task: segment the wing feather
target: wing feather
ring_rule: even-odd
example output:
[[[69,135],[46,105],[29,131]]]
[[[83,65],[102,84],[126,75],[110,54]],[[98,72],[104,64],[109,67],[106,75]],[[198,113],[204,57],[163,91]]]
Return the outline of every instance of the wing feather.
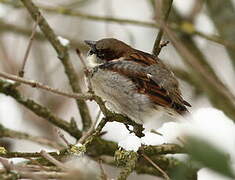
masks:
[[[135,83],[138,92],[148,95],[151,100],[156,104],[163,107],[170,108],[174,110],[180,114],[187,112],[186,106],[190,106],[190,104],[181,98],[181,93],[178,87],[178,83],[176,79],[170,75],[166,77],[170,78],[167,80],[161,77],[166,73],[172,73],[169,70],[161,67],[159,69],[159,65],[155,62],[153,65],[153,59],[151,62],[152,65],[148,64],[147,66],[147,60],[149,57],[143,60],[143,57],[135,55],[136,57],[134,61],[130,61],[128,58],[124,60],[123,59],[119,60],[115,60],[109,61],[99,66],[101,68],[107,70],[116,72],[125,76],[131,79]]]

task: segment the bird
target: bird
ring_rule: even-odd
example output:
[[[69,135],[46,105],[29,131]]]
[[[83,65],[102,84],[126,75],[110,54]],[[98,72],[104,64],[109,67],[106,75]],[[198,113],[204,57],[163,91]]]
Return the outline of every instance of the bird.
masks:
[[[87,55],[86,62],[91,73],[90,78],[91,85],[95,94],[100,97],[106,102],[109,109],[117,113],[123,114],[127,116],[138,124],[144,124],[150,117],[159,115],[163,112],[172,115],[183,115],[188,113],[188,107],[192,107],[189,103],[183,99],[179,87],[179,83],[174,74],[166,64],[156,56],[136,49],[120,40],[112,38],[105,38],[97,41],[86,40],[84,41],[90,48]]]

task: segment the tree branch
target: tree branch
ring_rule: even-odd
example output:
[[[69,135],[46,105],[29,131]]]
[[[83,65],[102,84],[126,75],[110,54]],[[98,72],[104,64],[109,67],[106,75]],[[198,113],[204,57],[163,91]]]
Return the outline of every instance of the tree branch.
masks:
[[[19,73],[18,73],[20,77],[24,77],[24,71],[27,59],[29,55],[30,49],[31,49],[34,38],[36,31],[40,18],[40,17],[39,15],[33,27],[32,32],[30,36],[30,37],[26,51],[24,56],[22,65],[20,71],[19,69]]]
[[[190,63],[188,63],[188,59],[185,58],[189,56],[184,55],[186,54],[178,53],[181,55],[182,59],[189,68],[189,76],[192,81],[191,82],[198,91],[202,93],[205,93],[213,105],[214,106],[219,109],[223,110],[229,117],[234,117],[234,112],[233,103],[232,103],[230,98],[225,98],[222,94],[221,96],[220,91],[222,88],[224,92],[228,92],[231,96],[231,92],[229,90],[215,73],[213,69],[207,61],[205,57],[195,43],[192,38],[189,34],[185,34],[178,31],[174,31],[174,32],[177,36],[177,37],[181,42],[196,59],[195,63],[199,65],[204,69],[209,76],[207,76],[214,79],[214,80],[220,87],[219,89],[214,87],[207,83],[205,83],[205,77],[202,77],[202,74],[197,71],[200,70]],[[180,15],[174,8],[172,8],[171,17],[171,21],[173,21],[182,26],[182,27],[186,25],[183,24],[188,24],[190,28],[187,29],[189,29],[194,28],[192,24],[189,25],[187,21],[183,18]]]
[[[78,139],[81,137],[81,132],[77,127],[74,123],[69,123],[53,114],[48,108],[44,107],[41,105],[30,99],[28,99],[21,95],[19,91],[15,89],[14,84],[4,81],[0,79],[0,92],[6,95],[8,95],[12,97],[19,103],[26,107],[28,109],[35,113],[37,115],[45,119],[56,126],[64,130],[74,137]]]
[[[117,163],[117,165],[122,164],[119,166],[124,166],[121,170],[121,171],[118,177],[117,176],[117,180],[126,180],[127,178],[132,172],[135,169],[138,158],[138,153],[132,151],[128,151],[124,150],[120,151],[118,149],[115,154],[115,160]]]
[[[45,138],[41,137],[33,136],[29,134],[13,130],[7,128],[0,124],[0,138],[6,137],[16,139],[23,139],[27,140],[44,145],[54,148],[58,149],[65,148],[62,144],[59,144],[55,142]]]
[[[202,83],[203,89],[206,89],[209,96],[213,101],[217,108],[222,109],[229,117],[235,121],[235,98],[233,94],[221,83],[218,83],[211,73],[203,66],[199,63],[198,62],[198,58],[192,53],[189,50],[175,34],[175,33],[166,26],[164,28],[165,32],[179,53],[184,57],[183,59],[185,63],[189,66],[191,71],[193,72],[192,74],[196,79],[200,78]]]
[[[235,42],[235,35],[234,37],[235,31],[235,25],[234,21],[235,17],[235,10],[233,2],[229,0],[222,0],[224,1],[216,0],[205,0],[210,17],[212,20],[222,39],[226,41]],[[235,69],[235,53],[234,49],[230,49],[228,48],[226,49],[230,57],[234,67]]]
[[[154,162],[147,156],[145,154],[141,154],[147,161],[161,173],[164,178],[164,179],[169,180],[170,180],[170,179],[166,172],[163,170]]]
[[[83,13],[76,11],[74,11],[68,8],[60,7],[54,7],[38,6],[42,9],[48,12],[61,14],[71,16],[79,17],[88,20],[106,22],[122,24],[127,24],[152,28],[160,28],[160,25],[156,23],[143,21],[127,19],[122,18],[118,18],[106,16],[99,16]],[[202,32],[196,30],[194,26],[190,23],[189,22],[187,27],[191,27],[189,28],[185,28],[186,26],[180,25],[177,24],[179,23],[170,23],[170,27],[174,30],[188,35],[194,35],[199,36],[208,40],[211,41],[221,44],[231,49],[235,50],[235,44],[231,41],[227,41],[215,35],[208,35]],[[0,0],[0,2],[12,5],[16,4],[15,3],[11,1],[7,0]],[[18,5],[16,6],[13,7],[22,7]],[[22,31],[20,32],[24,33],[26,32]]]
[[[161,13],[165,15],[164,16],[162,20],[160,18],[160,21],[164,21],[166,23],[167,20],[169,16],[173,2],[173,0],[165,0],[161,1],[161,2],[163,6],[162,9],[163,7],[162,11],[161,9],[158,10],[163,12]],[[162,37],[164,32],[163,33],[163,28],[160,28],[156,39],[154,45],[152,52],[152,54],[155,54],[153,55],[158,56],[160,52],[162,47],[160,45]],[[165,12],[166,10],[166,14]]]
[[[186,150],[182,147],[178,145],[174,144],[163,144],[159,146],[150,146],[142,145],[139,150],[140,154],[142,152],[148,156],[162,155],[167,154],[173,154],[182,153],[186,153]]]
[[[56,94],[71,98],[82,100],[85,100],[92,99],[93,95],[88,93],[86,94],[70,93],[64,92],[54,88],[52,88],[41,83],[33,81],[34,80],[27,80],[23,78],[17,76],[2,72],[0,72],[0,77],[2,77],[11,80],[28,85],[29,85],[34,88],[37,88],[45,90],[53,93]]]
[[[64,67],[65,71],[66,74],[68,78],[73,91],[77,93],[81,93],[81,89],[78,83],[79,82],[76,73],[72,64],[70,60],[67,47],[62,45],[58,39],[56,35],[38,9],[31,0],[21,0],[21,1],[27,9],[30,14],[35,21],[37,20],[38,16],[40,16],[39,26],[41,30],[44,34],[45,36],[54,48],[56,51],[58,55],[58,57],[61,61]],[[92,122],[87,105],[86,104],[83,100],[76,100],[81,116],[83,124],[84,130],[86,130],[91,126]]]
[[[128,117],[121,114],[114,113],[107,109],[102,99],[94,95],[88,94],[84,94],[66,93],[52,88],[37,82],[31,80],[26,80],[17,76],[11,75],[6,73],[0,72],[0,77],[3,77],[12,80],[29,85],[36,88],[40,88],[60,95],[72,98],[76,98],[88,100],[86,99],[92,99],[96,101],[96,102],[99,106],[102,112],[105,116],[107,118],[106,121],[115,121],[120,122],[126,124],[132,125],[134,127],[134,131],[136,135],[140,137],[144,136],[142,132],[144,130],[142,125],[136,123],[130,119]],[[3,83],[1,84],[7,83],[9,89],[4,89],[4,86],[2,85],[3,89],[2,90],[3,93],[8,94],[9,94],[7,91],[10,90],[19,92],[18,91],[14,89],[16,88],[10,83],[5,82],[1,80],[0,81],[1,82]],[[10,94],[10,95],[15,98],[16,97],[12,95],[14,94]],[[59,127],[60,127],[60,123],[56,125]],[[38,113],[38,110],[34,111],[32,111]],[[32,108],[31,106],[32,105],[26,107]],[[34,106],[32,107],[37,107],[35,106]],[[44,118],[46,117],[44,116],[43,116]]]
[[[10,32],[18,34],[29,37],[31,35],[31,31],[27,28],[26,28],[16,25],[5,22],[4,21],[0,19],[0,25],[1,27],[0,32]],[[88,49],[88,47],[83,44],[85,43],[80,42],[75,39],[72,39],[68,37],[65,35],[60,35],[63,37],[69,40],[71,47],[75,48],[79,48],[82,51],[87,51]],[[35,32],[35,34],[34,38],[39,41],[44,41],[46,40],[44,35],[43,34],[39,32]]]

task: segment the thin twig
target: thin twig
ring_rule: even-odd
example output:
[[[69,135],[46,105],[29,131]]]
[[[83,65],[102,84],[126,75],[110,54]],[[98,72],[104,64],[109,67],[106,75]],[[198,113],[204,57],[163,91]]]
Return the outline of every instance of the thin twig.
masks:
[[[76,47],[76,52],[78,56],[79,57],[81,62],[82,62],[83,68],[86,70],[88,70],[87,66],[84,59],[82,54],[80,50],[77,48]]]
[[[37,180],[41,179],[39,180],[52,179],[66,179],[66,178],[68,175],[68,173],[62,172],[53,172],[55,171],[48,172],[44,171],[36,172],[24,172],[18,171],[17,174],[18,175],[17,178],[24,179],[32,179]],[[13,176],[11,179],[15,179],[12,173],[12,177]]]
[[[64,148],[64,146],[62,145],[45,138],[31,135],[26,133],[21,132],[9,129],[0,124],[0,138],[6,137],[16,139],[22,139],[31,141],[35,143],[38,143],[42,145],[48,146],[53,148],[58,149]]]
[[[62,132],[58,129],[57,128],[57,132],[60,138],[64,141],[68,148],[70,145],[70,144],[66,138],[65,137],[63,133],[62,135]]]
[[[10,162],[6,159],[0,157],[0,161],[6,170],[8,172],[12,172],[11,174],[14,176],[11,178],[5,178],[8,179],[18,179],[19,173],[22,173],[20,172],[25,171],[26,174],[26,172],[29,173],[28,176],[28,178],[36,180],[43,180],[43,179],[36,175],[35,175],[28,171],[28,169],[26,167],[14,165],[12,162]]]
[[[91,135],[92,135],[92,134],[94,131],[100,116],[101,112],[99,109],[99,111],[95,121],[89,130],[86,132],[85,133],[79,140],[78,143],[79,143],[83,144],[86,139]]]
[[[77,93],[69,93],[61,91],[57,89],[55,89],[41,83],[33,81],[34,80],[27,80],[23,78],[17,76],[2,72],[0,72],[0,77],[2,77],[8,79],[25,84],[32,86],[34,88],[39,88],[56,94],[64,96],[71,98],[73,98],[81,100],[88,100],[93,98],[93,95],[89,94],[90,93],[85,94]]]
[[[101,159],[99,160],[98,161],[101,172],[101,180],[108,180],[108,175],[106,174],[102,164],[102,160]]]
[[[12,165],[7,159],[0,157],[0,162],[6,170],[7,171],[9,172],[10,171],[14,168],[13,167]]]
[[[34,171],[41,171],[43,169],[45,171],[59,171],[59,168],[54,166],[46,166],[46,165],[44,166],[40,164],[41,163],[36,160],[31,158],[25,158],[28,159],[33,160],[33,163],[35,164],[23,164],[23,166],[29,169],[32,169]]]
[[[68,168],[62,163],[57,160],[52,156],[45,151],[43,149],[40,153],[43,157],[55,165],[59,168],[64,171],[68,170]]]
[[[0,20],[0,25],[1,27],[0,32],[9,32],[21,35],[28,37],[31,35],[31,31],[27,28],[17,25],[6,22],[1,19]],[[69,40],[71,46],[67,47],[70,48],[78,48],[78,46],[80,50],[83,51],[87,50],[88,48],[83,42],[76,40],[78,39],[70,38],[64,34],[61,34],[61,36],[68,40]],[[37,32],[36,30],[35,34],[34,39],[40,41],[38,42],[44,41],[46,40],[45,36],[40,32]]]
[[[154,129],[150,129],[152,130],[149,132],[162,136],[164,135]]]
[[[103,118],[99,123],[97,127],[93,133],[89,136],[88,136],[83,144],[84,146],[88,146],[93,141],[95,137],[99,136],[99,135],[101,131],[108,121],[108,120],[107,118]]]
[[[36,29],[40,20],[40,14],[37,18],[37,20],[36,20],[34,25],[32,31],[29,41],[25,54],[23,60],[22,66],[19,72],[19,76],[22,77],[24,77],[24,72],[26,71],[24,71],[27,59],[29,55],[30,49],[31,49],[34,38],[35,37]]]
[[[96,118],[95,122],[97,125],[97,123],[99,119],[101,114],[101,110],[99,110],[97,115]]]
[[[150,22],[135,20],[120,18],[105,16],[100,16],[83,13],[66,8],[62,7],[48,7],[40,5],[39,7],[44,10],[49,12],[61,14],[71,16],[73,16],[86,19],[88,20],[99,21],[104,22],[102,21],[108,22],[122,24],[129,24],[133,25],[138,26],[153,28],[160,28],[160,25],[152,22]],[[229,48],[234,50],[235,49],[235,45],[233,42],[227,41],[215,35],[208,35],[193,28],[193,30],[191,31],[185,31],[184,27],[180,26],[176,24],[173,23],[169,26],[174,30],[179,31],[185,33],[189,35],[194,35],[199,36],[206,39],[223,45]],[[18,32],[22,34],[30,34],[27,30],[20,27],[4,23],[0,21],[2,28],[0,31],[3,30],[13,30],[14,32]],[[72,39],[71,44],[75,44],[74,48],[75,47],[81,46],[80,43],[76,42]],[[11,2],[2,2],[7,4],[11,4]],[[40,39],[44,38],[40,34]]]
[[[158,56],[163,46],[160,46],[162,37],[164,32],[162,26],[159,31],[156,39],[154,45],[152,53],[156,56]],[[161,7],[164,8],[166,7],[167,4],[167,10],[164,16],[163,20],[159,20],[162,21],[166,22],[169,16],[173,1],[174,0],[168,0],[167,2],[163,2],[162,0],[162,4],[165,5]],[[164,12],[163,9],[162,12]]]
[[[161,172],[163,176],[166,180],[170,180],[170,179],[166,172],[165,172],[155,163],[147,156],[143,153],[140,154],[145,158],[143,159],[145,159],[153,166],[160,172]]]
[[[201,11],[203,7],[204,3],[204,0],[196,0],[198,1],[194,1],[194,3],[189,14],[187,19],[188,19],[192,22]]]
[[[47,171],[48,169],[44,167],[44,166],[40,164],[41,163],[36,160],[30,157],[25,157],[25,159],[27,159],[33,163],[34,164],[38,165],[40,167],[40,171],[41,170]]]
[[[83,65],[85,75],[87,79],[88,85],[88,92],[93,93],[93,90],[90,77],[91,74],[85,62],[83,55],[79,49],[77,47],[76,52],[81,61]]]

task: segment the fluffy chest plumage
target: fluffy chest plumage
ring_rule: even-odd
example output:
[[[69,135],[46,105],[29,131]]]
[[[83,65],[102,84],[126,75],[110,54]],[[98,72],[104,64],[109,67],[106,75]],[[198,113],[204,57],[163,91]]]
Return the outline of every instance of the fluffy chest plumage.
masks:
[[[146,120],[146,116],[150,116],[156,107],[151,101],[148,96],[138,93],[136,85],[128,78],[116,72],[101,69],[96,67],[98,66],[96,57],[93,55],[88,58],[88,66],[94,70],[93,74],[91,78],[91,82],[94,92],[99,96],[107,102],[108,107],[112,110],[116,112],[121,113],[126,115],[138,123],[142,123]]]
[[[138,123],[143,123],[148,115],[150,115],[153,110],[154,112],[154,104],[150,101],[149,97],[143,94],[138,93],[135,84],[129,79],[115,72],[98,69],[93,75],[91,79],[92,86],[96,94],[105,100],[110,109],[116,112],[120,113],[125,114]]]

